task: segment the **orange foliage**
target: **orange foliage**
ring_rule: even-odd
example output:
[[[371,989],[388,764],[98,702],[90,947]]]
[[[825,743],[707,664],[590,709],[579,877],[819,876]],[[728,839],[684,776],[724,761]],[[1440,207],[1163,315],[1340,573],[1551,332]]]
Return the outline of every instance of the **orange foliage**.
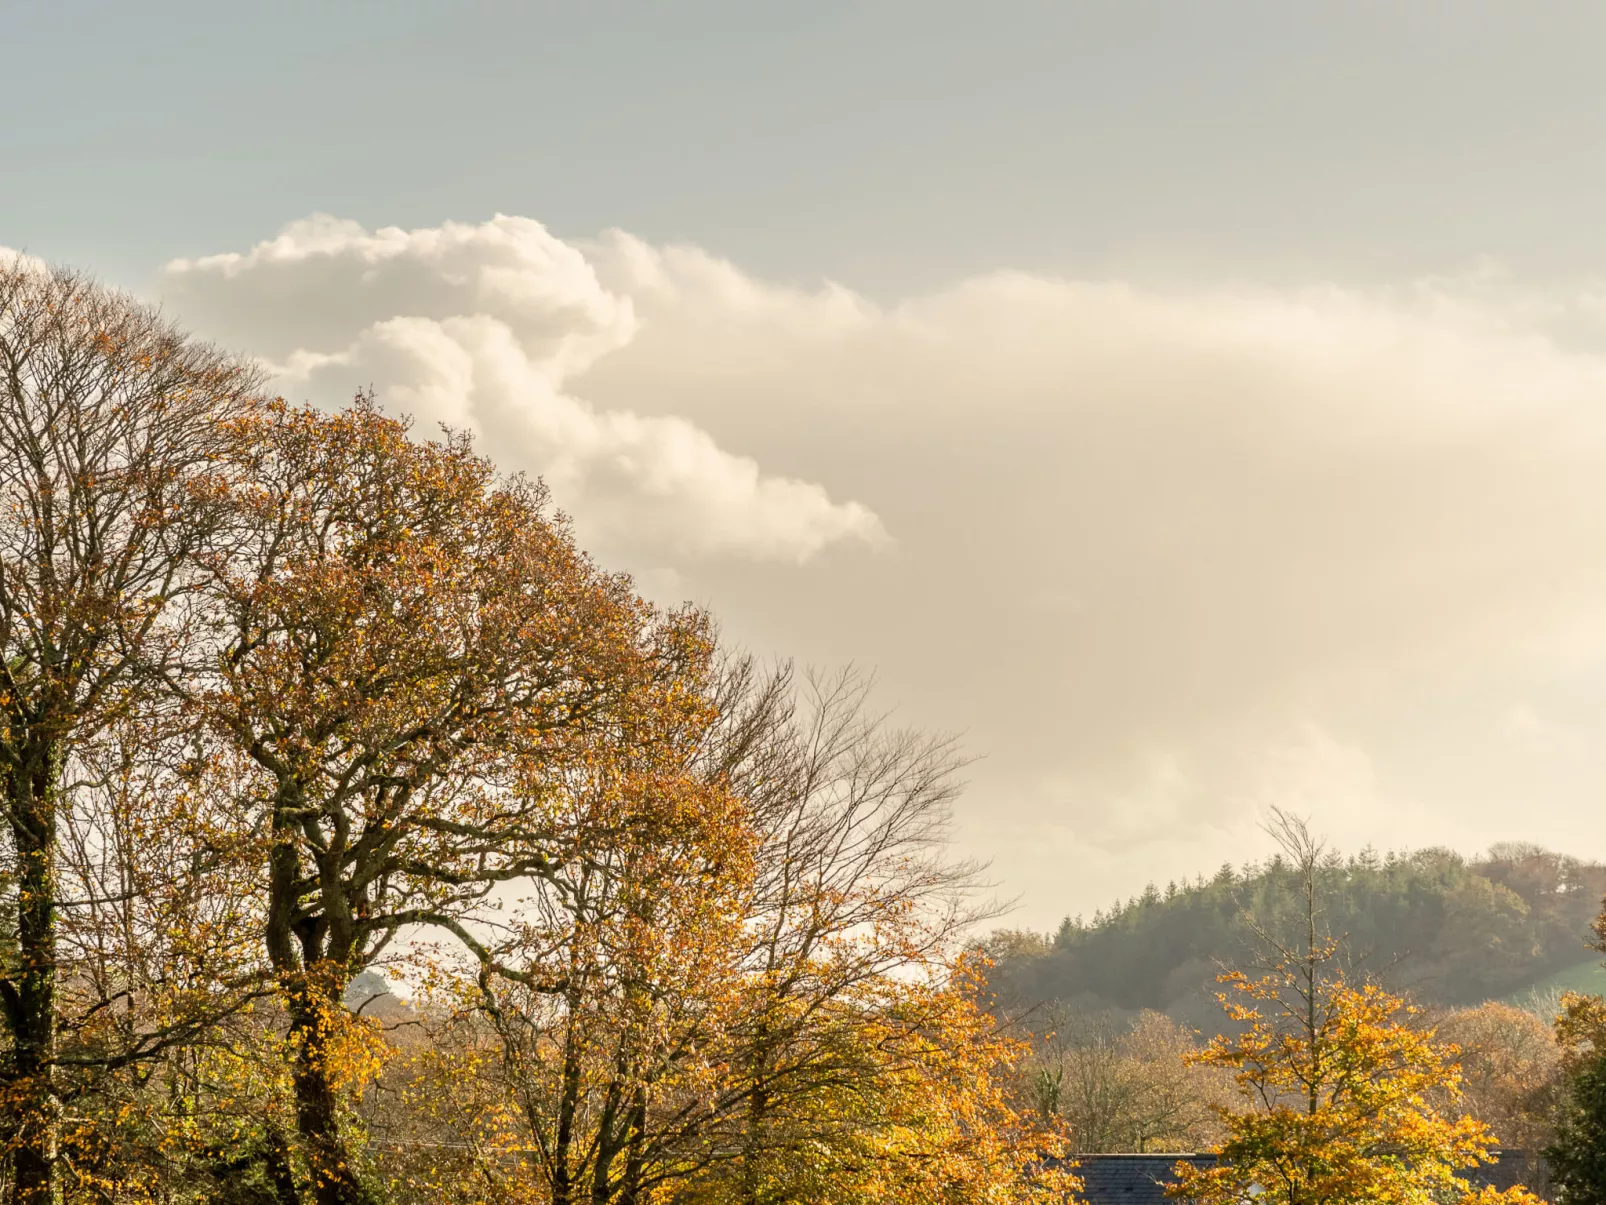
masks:
[[[1452,1199],[1489,1205],[1530,1205],[1538,1199],[1524,1189],[1473,1192],[1456,1174],[1488,1159],[1495,1138],[1482,1121],[1441,1111],[1430,1102],[1435,1095],[1458,1101],[1462,1087],[1455,1049],[1414,1023],[1415,1009],[1374,985],[1352,985],[1335,971],[1329,979],[1305,974],[1325,956],[1317,949],[1305,966],[1285,962],[1260,979],[1235,972],[1221,977],[1232,991],[1220,997],[1238,1032],[1216,1037],[1197,1059],[1233,1072],[1243,1104],[1221,1114],[1229,1136],[1220,1144],[1221,1164],[1206,1168],[1179,1163],[1173,1196],[1210,1205],[1246,1201],[1252,1195],[1289,1204],[1393,1202],[1407,1205]]]

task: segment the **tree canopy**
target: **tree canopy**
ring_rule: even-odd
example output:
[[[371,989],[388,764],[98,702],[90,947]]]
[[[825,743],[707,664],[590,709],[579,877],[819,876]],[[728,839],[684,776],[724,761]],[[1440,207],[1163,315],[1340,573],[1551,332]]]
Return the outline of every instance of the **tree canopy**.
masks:
[[[1063,1148],[1059,1121],[1019,1107],[1012,1086],[1026,1044],[990,1011],[978,959],[965,951],[977,868],[949,858],[943,840],[962,758],[949,738],[898,729],[869,708],[869,680],[853,671],[804,679],[720,646],[713,618],[695,607],[659,608],[584,553],[540,482],[503,474],[459,432],[427,439],[363,394],[335,413],[265,396],[250,365],[194,342],[133,300],[20,259],[0,263],[0,1190],[17,1205],[226,1202],[231,1205],[645,1204],[649,1202],[1025,1202],[1058,1198],[1075,1180],[1049,1163]]]

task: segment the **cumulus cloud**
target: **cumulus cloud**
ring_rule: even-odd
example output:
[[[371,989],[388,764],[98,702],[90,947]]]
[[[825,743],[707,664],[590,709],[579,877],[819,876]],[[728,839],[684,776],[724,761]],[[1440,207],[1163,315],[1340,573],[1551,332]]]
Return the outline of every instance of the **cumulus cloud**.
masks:
[[[734,638],[813,661],[873,663],[908,720],[963,731],[978,763],[959,828],[1035,921],[1262,848],[1255,821],[1272,802],[1302,809],[1345,844],[1439,841],[1470,849],[1510,835],[1578,846],[1578,822],[1606,787],[1606,737],[1606,709],[1585,704],[1606,660],[1606,326],[1600,298],[1529,295],[1492,274],[1383,289],[1171,288],[998,272],[884,305],[836,284],[801,289],[764,281],[699,248],[654,246],[622,232],[564,245],[533,224],[505,218],[480,226],[372,233],[329,221],[300,226],[246,254],[173,265],[167,290],[184,317],[211,313],[308,389],[370,378],[421,416],[475,425],[492,451],[548,473],[563,503],[607,532],[641,531],[656,541],[626,555],[662,586],[713,602]],[[806,568],[677,554],[673,531],[699,530],[696,546],[794,558],[838,541],[875,540],[882,521],[898,538],[881,556],[819,557]],[[1535,738],[1537,716],[1568,748]]]
[[[834,542],[884,543],[885,533],[875,514],[859,502],[834,502],[822,484],[763,472],[753,459],[728,452],[692,423],[674,414],[643,416],[625,404],[601,411],[567,389],[569,382],[603,356],[628,345],[639,329],[631,299],[603,287],[584,254],[529,219],[499,216],[483,224],[369,231],[356,223],[322,216],[297,222],[250,250],[172,261],[163,278],[167,302],[208,332],[262,356],[284,392],[332,404],[371,383],[384,404],[431,425],[438,423],[472,431],[509,467],[540,472],[591,539],[618,546],[685,554],[731,554],[804,561]]]

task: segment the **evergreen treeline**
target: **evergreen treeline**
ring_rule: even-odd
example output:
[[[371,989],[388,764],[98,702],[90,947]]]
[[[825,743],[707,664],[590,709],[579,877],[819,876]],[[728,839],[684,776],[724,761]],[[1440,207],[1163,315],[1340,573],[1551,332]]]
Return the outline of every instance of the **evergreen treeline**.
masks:
[[[1324,929],[1346,937],[1346,947],[1368,974],[1429,1004],[1465,1005],[1518,992],[1544,976],[1588,958],[1586,943],[1606,885],[1606,868],[1525,844],[1503,844],[1472,860],[1442,848],[1383,854],[1370,850],[1345,858],[1330,854],[1322,864]],[[1220,966],[1241,963],[1264,943],[1259,934],[1293,938],[1292,928],[1303,923],[1298,871],[1281,858],[1266,863],[1223,867],[1210,879],[1148,887],[1141,895],[1085,918],[1067,918],[1053,936],[1014,932],[996,933],[990,942],[995,990],[1012,1002],[1073,1001],[1080,1011],[1157,1009],[1188,1018],[1204,1013]]]

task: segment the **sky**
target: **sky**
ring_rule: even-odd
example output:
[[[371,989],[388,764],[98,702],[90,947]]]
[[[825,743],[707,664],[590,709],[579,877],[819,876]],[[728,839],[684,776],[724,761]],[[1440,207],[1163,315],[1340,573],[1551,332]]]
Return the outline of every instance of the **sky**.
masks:
[[[368,384],[392,410],[471,429],[504,468],[544,475],[584,544],[658,600],[709,605],[732,644],[826,668],[850,662],[878,673],[878,700],[908,725],[958,732],[974,758],[954,826],[959,851],[986,859],[1015,924],[1045,927],[1143,888],[1268,852],[1259,824],[1273,805],[1303,813],[1343,849],[1534,840],[1587,857],[1606,851],[1606,165],[1598,64],[1606,11],[1596,4],[1418,3],[742,3],[122,5],[1,1],[0,244],[84,268],[156,302],[194,331],[263,361],[286,396],[333,406]]]

